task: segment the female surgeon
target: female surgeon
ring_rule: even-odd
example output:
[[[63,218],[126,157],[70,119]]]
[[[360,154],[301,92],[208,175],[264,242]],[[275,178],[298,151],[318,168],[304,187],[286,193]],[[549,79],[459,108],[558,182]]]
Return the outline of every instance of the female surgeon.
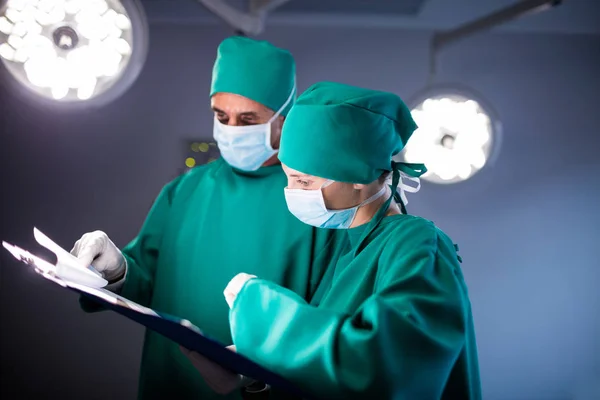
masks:
[[[481,394],[476,346],[470,303],[453,241],[430,221],[406,214],[402,178],[418,178],[425,170],[423,165],[396,163],[392,158],[401,151],[417,127],[404,103],[394,94],[327,82],[314,85],[299,97],[284,126],[279,156],[289,180],[285,193],[289,211],[304,223],[322,228],[346,230],[353,248],[332,269],[310,304],[293,292],[271,282],[244,273],[234,277],[224,292],[229,305],[232,339],[238,352],[303,387],[319,399],[481,399]],[[402,196],[395,195],[398,187]]]

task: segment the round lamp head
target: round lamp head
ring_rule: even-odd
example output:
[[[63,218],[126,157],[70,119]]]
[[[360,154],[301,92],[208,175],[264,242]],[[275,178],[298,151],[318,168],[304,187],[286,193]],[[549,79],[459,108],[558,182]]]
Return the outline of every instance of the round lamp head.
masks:
[[[408,142],[401,155],[405,162],[424,163],[429,171],[421,177],[427,181],[442,184],[450,184],[467,180],[484,168],[495,154],[499,144],[500,124],[491,108],[478,96],[469,90],[446,87],[439,87],[422,92],[411,104],[411,113],[419,128],[415,132]]]
[[[15,80],[34,94],[54,102],[77,103],[101,99],[113,99],[125,91],[137,77],[145,60],[147,49],[147,23],[142,9],[137,1],[101,0],[6,0],[0,4],[0,59]]]

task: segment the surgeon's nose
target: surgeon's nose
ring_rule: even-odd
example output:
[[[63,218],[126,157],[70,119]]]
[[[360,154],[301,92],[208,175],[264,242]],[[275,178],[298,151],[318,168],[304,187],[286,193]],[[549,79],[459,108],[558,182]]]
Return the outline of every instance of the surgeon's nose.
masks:
[[[235,115],[231,116],[230,117],[227,124],[227,125],[232,126],[239,126],[241,125],[241,121],[239,117]]]

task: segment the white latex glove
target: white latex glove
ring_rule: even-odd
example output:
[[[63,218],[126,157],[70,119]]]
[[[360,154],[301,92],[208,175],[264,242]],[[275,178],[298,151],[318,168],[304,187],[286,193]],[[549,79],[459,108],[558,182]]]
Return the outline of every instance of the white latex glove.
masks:
[[[230,308],[232,308],[234,302],[238,294],[246,282],[251,279],[256,278],[256,276],[244,273],[239,273],[229,282],[224,291],[224,295],[227,302]]]
[[[113,282],[124,275],[126,268],[126,262],[121,252],[102,230],[84,234],[75,244],[70,253],[79,259],[86,265],[90,265],[103,275],[106,280]]]
[[[180,346],[181,351],[191,362],[201,375],[209,387],[217,393],[223,395],[227,395],[235,390],[248,385],[254,380],[232,372],[224,368],[198,353]],[[235,345],[227,346],[230,351],[235,351]]]

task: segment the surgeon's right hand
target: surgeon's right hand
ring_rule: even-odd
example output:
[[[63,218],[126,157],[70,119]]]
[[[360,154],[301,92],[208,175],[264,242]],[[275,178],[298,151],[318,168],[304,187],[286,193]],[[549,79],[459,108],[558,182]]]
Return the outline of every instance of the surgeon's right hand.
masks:
[[[126,268],[126,261],[121,252],[103,231],[94,231],[83,235],[75,244],[70,253],[75,256],[86,265],[90,265],[103,275],[103,277],[111,283],[122,279],[125,274]]]
[[[212,390],[221,395],[227,395],[238,389],[252,384],[254,380],[228,370],[198,353],[180,346],[180,350],[190,361],[204,379],[207,384]],[[231,351],[236,351],[235,345],[225,347]]]

